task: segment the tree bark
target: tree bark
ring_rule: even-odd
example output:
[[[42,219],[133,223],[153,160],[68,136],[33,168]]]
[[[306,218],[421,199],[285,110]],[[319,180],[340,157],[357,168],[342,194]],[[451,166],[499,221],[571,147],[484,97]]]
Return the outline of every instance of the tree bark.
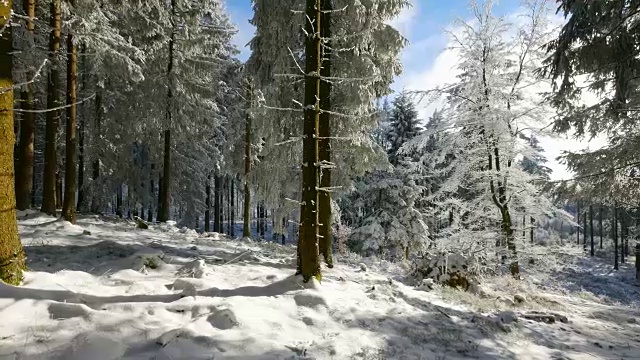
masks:
[[[624,264],[626,260],[625,257],[625,242],[626,236],[625,211],[620,211],[619,213],[620,231],[620,262]]]
[[[530,220],[531,224],[530,233],[530,241],[533,245],[534,241],[534,227],[535,221],[534,217],[531,217]]]
[[[587,212],[585,208],[585,211],[583,215],[583,250],[586,251],[587,249]]]
[[[101,212],[100,210],[102,207],[101,202],[102,198],[101,194],[98,190],[98,182],[100,175],[100,150],[96,150],[94,156],[92,167],[92,196],[91,213],[97,214]],[[100,138],[101,134],[101,124],[103,111],[102,104],[102,93],[100,88],[96,89],[95,106],[95,138]],[[95,144],[93,145],[99,148],[99,144]]]
[[[85,186],[84,182],[85,174],[85,157],[84,155],[85,135],[87,116],[86,105],[83,105],[80,120],[79,118],[78,147],[79,145],[78,154],[78,195],[77,208],[81,211],[86,211],[85,198]],[[87,69],[86,62],[86,45],[83,44],[81,48],[81,52],[80,56],[82,61],[81,65],[82,91],[86,91],[86,75]],[[144,213],[140,215],[144,218]]]
[[[55,194],[56,204],[56,209],[62,208],[63,202],[63,179],[60,170],[57,170],[55,174],[55,178],[56,190]],[[58,165],[58,169],[62,166]]]
[[[324,164],[320,169],[320,186],[321,190],[318,195],[319,227],[318,232],[320,252],[323,256],[325,264],[330,268],[333,268],[332,247],[332,235],[331,226],[332,222],[331,193],[328,189],[332,186],[331,171],[331,163],[332,165],[330,140],[331,134],[331,116],[329,111],[331,110],[331,98],[332,84],[328,79],[320,82],[320,109],[327,111],[320,114],[319,125],[319,131],[318,150],[320,163]],[[322,47],[323,50],[320,74],[322,78],[329,78],[331,74],[331,11],[333,10],[332,1],[328,0],[322,0],[321,36],[326,45]]]
[[[599,218],[599,223],[600,241],[600,249],[603,249],[603,207],[604,206],[600,205]]]
[[[205,209],[204,230],[206,232],[210,232],[211,230],[210,224],[211,202],[211,175],[208,175],[207,182],[205,188],[206,197],[205,201],[206,211]]]
[[[162,206],[161,197],[163,186],[163,180],[162,176],[159,176],[158,187],[158,207],[156,217],[156,221],[159,222],[161,211],[162,213]]]
[[[221,215],[221,211],[220,207],[221,203],[220,197],[221,193],[221,181],[219,175],[214,175],[214,232],[222,233]]]
[[[305,283],[313,277],[321,279],[318,243],[318,213],[319,163],[319,148],[318,144],[320,115],[320,79],[318,75],[322,67],[322,49],[319,31],[322,27],[321,18],[321,0],[306,0],[305,47],[305,80],[303,141],[302,188],[301,221],[298,245],[298,257],[299,269]]]
[[[65,176],[64,199],[62,214],[63,218],[73,224],[76,224],[76,192],[77,188],[76,169],[76,143],[77,139],[76,135],[77,115],[76,99],[77,79],[77,48],[73,41],[73,35],[69,34],[67,37],[68,58],[67,63],[67,106],[66,133],[65,160]]]
[[[577,243],[579,246],[580,242],[580,210],[579,203],[577,203],[576,208],[576,214],[577,226],[576,230],[577,236]]]
[[[231,206],[230,216],[229,220],[230,228],[229,234],[232,238],[236,236],[236,217],[235,200],[236,190],[235,186],[236,180],[235,176],[230,179],[231,183],[231,190],[229,193],[230,197],[230,201],[229,203]]]
[[[152,224],[153,220],[153,210],[155,198],[155,186],[154,186],[155,166],[154,164],[151,164],[150,185],[150,195],[148,207],[148,211],[147,222]],[[144,214],[142,214],[142,217],[144,217]]]
[[[21,92],[21,102],[22,108],[24,111],[20,128],[20,138],[17,149],[17,164],[15,178],[15,185],[17,208],[19,210],[27,210],[32,204],[32,198],[31,193],[33,188],[34,166],[35,114],[32,112],[34,109],[34,89],[33,84],[27,84],[25,89]],[[35,27],[35,0],[24,0],[23,4],[26,14],[30,18],[27,22],[27,29],[33,38]],[[32,79],[36,74],[32,71],[28,71],[28,79]]]
[[[245,169],[243,183],[244,187],[243,221],[243,236],[248,238],[251,236],[250,229],[251,211],[250,204],[251,196],[249,184],[249,177],[252,165],[251,141],[252,135],[252,116],[251,111],[253,104],[253,85],[249,79],[247,86],[247,97],[248,101],[247,108],[245,132],[245,156],[244,154]]]
[[[116,191],[116,216],[120,217],[121,219],[123,216],[123,195],[122,186],[120,183]]]
[[[158,220],[160,222],[168,222],[170,215],[170,198],[171,176],[171,134],[173,103],[173,74],[174,58],[175,34],[177,30],[175,22],[176,4],[176,0],[171,0],[171,16],[170,20],[172,28],[169,41],[167,73],[167,80],[168,84],[167,89],[166,127],[164,133],[164,150],[163,173],[163,184],[161,196],[161,213]]]
[[[14,96],[12,74],[13,59],[12,28],[8,23],[11,19],[12,0],[6,0],[0,3],[0,29],[4,29],[0,34],[0,282],[18,286],[23,281],[23,272],[26,268],[25,261],[25,254],[19,236],[16,218],[14,167],[14,148],[15,144],[14,121]]]
[[[618,244],[618,237],[617,210],[617,202],[614,206],[613,211],[613,217],[612,228],[614,244],[614,269],[617,270],[619,269]]]
[[[591,204],[589,207],[589,211],[590,231],[590,236],[591,244],[590,254],[592,257],[595,256],[595,248],[594,237],[593,218],[593,207]]]
[[[56,186],[57,150],[56,139],[58,130],[59,116],[59,110],[52,110],[59,107],[60,103],[58,95],[60,84],[60,79],[58,59],[58,54],[60,46],[61,28],[61,0],[51,0],[51,14],[50,25],[52,29],[50,37],[49,50],[50,70],[48,79],[47,94],[47,106],[45,136],[44,168],[43,177],[43,198],[41,211],[49,215],[56,215]]]

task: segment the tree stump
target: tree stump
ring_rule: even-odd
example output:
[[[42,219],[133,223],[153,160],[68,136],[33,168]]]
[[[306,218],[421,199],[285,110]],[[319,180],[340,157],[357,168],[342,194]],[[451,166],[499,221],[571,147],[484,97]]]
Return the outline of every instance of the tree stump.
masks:
[[[149,229],[149,227],[147,223],[139,217],[137,216],[133,218],[135,220],[137,225],[136,227],[140,229]]]

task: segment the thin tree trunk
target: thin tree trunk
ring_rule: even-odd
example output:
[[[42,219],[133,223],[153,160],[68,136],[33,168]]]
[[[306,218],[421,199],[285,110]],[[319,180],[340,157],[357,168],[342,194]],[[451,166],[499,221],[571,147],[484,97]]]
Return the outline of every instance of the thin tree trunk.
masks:
[[[523,216],[522,227],[522,237],[523,241],[526,241],[526,216]]]
[[[283,217],[282,220],[283,231],[281,241],[283,246],[284,244],[285,246],[286,238],[287,234],[288,236],[287,225],[287,221],[286,217]]]
[[[26,257],[20,240],[17,226],[16,215],[14,168],[14,155],[15,135],[13,131],[14,121],[14,96],[12,74],[13,63],[12,58],[13,47],[12,42],[12,26],[8,23],[11,18],[12,0],[6,0],[0,3],[0,29],[4,29],[0,34],[0,90],[0,141],[0,281],[12,285],[19,285],[23,279],[23,272],[26,268],[25,261]]]
[[[155,165],[151,163],[150,185],[150,195],[148,207],[148,211],[147,222],[152,223],[153,221],[153,210],[155,198],[155,192],[154,181],[153,179],[155,175]]]
[[[612,226],[614,245],[614,269],[617,270],[619,269],[619,257],[618,250],[619,252],[618,243],[618,238],[617,211],[617,203],[614,204],[613,213],[613,221]]]
[[[576,206],[576,214],[577,226],[576,230],[577,236],[577,243],[579,246],[580,242],[580,211],[579,202]]]
[[[261,240],[265,240],[265,216],[264,205],[262,202],[258,202],[257,208],[258,216],[258,226],[259,236]]]
[[[236,189],[235,187],[236,179],[234,175],[230,180],[231,182],[231,191],[229,192],[230,196],[231,214],[229,221],[230,230],[229,234],[232,238],[236,236],[236,212],[235,203]]]
[[[211,230],[210,222],[211,204],[211,175],[208,175],[207,182],[205,188],[206,197],[205,202],[206,209],[205,212],[205,218],[204,231],[206,232],[210,232]]]
[[[91,212],[95,214],[100,213],[102,196],[101,192],[98,191],[98,182],[100,175],[100,161],[99,150],[95,152],[92,167],[92,197]],[[102,93],[100,89],[96,89],[95,106],[95,123],[96,127],[95,132],[95,138],[100,138],[101,134],[101,124],[103,111],[102,104]],[[94,144],[97,148],[100,144]]]
[[[251,213],[250,202],[251,197],[249,185],[249,177],[251,170],[252,163],[251,156],[252,158],[251,149],[252,127],[252,116],[251,111],[253,104],[253,84],[248,80],[247,98],[248,100],[246,117],[245,140],[245,153],[244,157],[245,167],[244,180],[243,178],[244,186],[243,193],[244,197],[243,212],[243,237],[251,237],[250,228]]]
[[[41,211],[49,215],[56,215],[56,184],[57,152],[56,139],[58,130],[59,116],[59,110],[49,110],[46,114],[45,145],[44,160],[43,185],[43,198]],[[52,29],[50,39],[49,50],[50,70],[48,79],[47,94],[47,108],[50,109],[58,108],[60,104],[58,93],[60,86],[60,79],[58,59],[58,54],[60,46],[61,28],[61,0],[51,0],[51,14],[50,25]]]
[[[331,156],[331,146],[330,142],[331,132],[331,99],[332,85],[329,80],[320,81],[320,109],[327,111],[320,114],[319,125],[318,155],[321,164],[320,173],[320,186],[321,190],[318,195],[319,227],[318,231],[319,243],[319,250],[323,257],[325,263],[329,268],[333,268],[332,247],[332,235],[331,226],[332,220],[331,197],[331,193],[328,189],[332,186],[331,171],[330,165],[332,161]],[[320,75],[325,78],[331,77],[331,21],[332,1],[328,0],[322,0],[321,36],[326,45],[322,47],[323,51]]]
[[[586,251],[587,249],[587,212],[585,208],[585,211],[583,215],[583,250]]]
[[[599,223],[600,241],[600,249],[603,249],[603,207],[604,206],[600,205],[599,218]]]
[[[624,264],[626,259],[625,258],[625,250],[626,230],[625,211],[620,211],[619,215],[620,229],[620,262]]]
[[[163,184],[161,196],[161,215],[158,220],[160,222],[166,222],[169,220],[170,206],[171,169],[171,130],[172,122],[173,100],[173,76],[174,54],[174,48],[176,28],[175,20],[176,6],[176,0],[171,0],[171,16],[170,20],[172,28],[169,41],[167,73],[167,79],[168,83],[167,90],[166,127],[164,133],[164,150],[163,173]]]
[[[76,139],[77,112],[76,101],[77,79],[77,48],[73,41],[73,35],[69,34],[67,37],[68,58],[67,63],[67,106],[66,133],[65,158],[65,175],[64,200],[62,214],[63,218],[73,224],[76,224],[76,192],[77,188],[76,169]]]
[[[158,185],[158,207],[156,217],[156,221],[159,222],[160,216],[160,215],[162,212],[162,206],[161,197],[163,186],[163,180],[162,176],[159,176]]]
[[[87,116],[86,105],[82,105],[82,110],[79,127],[78,139],[79,143],[78,164],[78,195],[77,208],[81,211],[86,211],[85,198],[85,186],[84,182],[85,174],[85,158],[84,154],[85,136]],[[86,75],[87,69],[86,62],[86,46],[84,43],[81,48],[81,55],[80,53],[82,64],[81,68],[82,74],[81,76],[82,80],[82,91],[86,91]],[[144,214],[140,215],[144,218]]]
[[[58,170],[55,175],[56,192],[55,193],[56,205],[56,209],[62,208],[63,202],[63,181],[62,176],[60,171]],[[57,167],[60,168],[59,164]]]
[[[318,243],[318,203],[319,171],[318,163],[319,159],[319,148],[318,144],[320,115],[320,79],[318,75],[322,67],[322,47],[320,35],[316,29],[322,29],[321,16],[321,0],[306,0],[306,14],[305,31],[306,35],[305,46],[306,63],[305,68],[304,123],[303,129],[304,135],[303,141],[302,188],[301,222],[298,246],[298,261],[299,269],[305,282],[309,281],[312,277],[321,278]]]
[[[531,217],[530,220],[531,224],[530,233],[530,241],[533,245],[534,241],[534,227],[535,221],[534,217]]]
[[[592,257],[595,256],[595,248],[594,237],[593,218],[593,207],[591,204],[589,207],[589,215],[590,227],[591,247],[590,254]]]
[[[121,219],[123,216],[123,195],[122,186],[120,183],[116,191],[116,216],[120,217]]]
[[[226,190],[227,198],[227,221],[228,227],[227,232],[229,236],[232,236],[232,217],[231,213],[232,205],[232,181],[231,177],[228,175],[226,176],[227,192]]]
[[[214,232],[220,233],[222,232],[221,217],[221,211],[220,206],[221,202],[220,198],[221,188],[220,190],[221,185],[220,176],[215,174],[214,179]]]

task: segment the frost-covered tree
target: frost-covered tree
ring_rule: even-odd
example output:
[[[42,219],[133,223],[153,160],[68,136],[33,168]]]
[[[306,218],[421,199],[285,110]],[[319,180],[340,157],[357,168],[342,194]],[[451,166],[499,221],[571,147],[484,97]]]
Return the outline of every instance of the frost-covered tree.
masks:
[[[387,139],[389,143],[389,148],[388,153],[391,164],[396,166],[402,160],[399,151],[403,145],[420,134],[422,130],[415,105],[407,91],[403,91],[393,100],[393,107],[391,111],[391,116],[389,128],[387,135]]]
[[[516,230],[517,224],[516,213],[541,213],[552,210],[547,200],[534,205],[530,199],[540,197],[534,176],[526,172],[519,163],[519,159],[531,153],[531,144],[518,136],[525,127],[539,127],[545,114],[540,95],[533,90],[540,81],[533,73],[540,63],[542,54],[538,51],[544,39],[545,23],[545,2],[526,3],[527,20],[519,24],[511,24],[493,14],[491,0],[481,4],[471,3],[475,19],[470,23],[460,22],[461,33],[451,36],[460,55],[458,82],[432,92],[446,97],[448,101],[445,116],[447,122],[446,131],[441,133],[447,139],[441,143],[446,145],[434,159],[446,164],[441,171],[446,174],[437,192],[428,196],[428,200],[436,205],[436,211],[449,218],[450,224],[446,243],[438,242],[438,246],[463,246],[462,251],[479,251],[496,247],[502,258],[510,257],[510,271],[516,277],[519,273]],[[448,158],[450,163],[443,162]]]
[[[640,59],[637,55],[640,39],[637,23],[640,18],[640,3],[636,1],[616,0],[599,2],[560,0],[558,10],[564,15],[566,22],[555,39],[547,44],[549,55],[545,62],[542,73],[551,77],[555,86],[551,99],[559,113],[553,130],[563,133],[571,131],[578,137],[592,138],[596,136],[606,136],[609,144],[597,150],[568,151],[565,156],[568,169],[576,173],[576,178],[586,181],[593,197],[604,195],[610,200],[627,201],[635,205],[640,197],[636,183],[640,160],[636,151],[640,134],[638,126],[640,81]],[[598,96],[594,103],[585,105],[582,98],[587,91]]]

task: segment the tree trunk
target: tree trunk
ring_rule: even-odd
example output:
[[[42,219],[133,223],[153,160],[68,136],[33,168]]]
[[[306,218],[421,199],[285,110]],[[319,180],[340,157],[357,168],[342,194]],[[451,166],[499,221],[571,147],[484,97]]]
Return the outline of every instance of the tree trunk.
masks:
[[[148,207],[148,211],[147,222],[152,224],[153,220],[153,209],[155,198],[155,190],[154,181],[153,179],[155,175],[155,165],[151,163],[150,185],[150,195]],[[141,215],[144,216],[144,214]]]
[[[85,165],[84,149],[85,135],[87,116],[86,106],[82,104],[82,110],[80,120],[78,138],[79,143],[78,156],[78,195],[77,208],[81,211],[86,211],[85,198],[85,188],[84,179]],[[81,57],[82,63],[81,67],[82,75],[81,74],[82,82],[82,91],[86,91],[87,88],[86,83],[86,73],[88,70],[86,64],[86,45],[83,44],[81,48]],[[144,218],[144,213],[140,215]]]
[[[526,241],[526,216],[523,216],[522,227],[522,237],[523,241]]]
[[[534,241],[534,227],[535,221],[534,217],[531,217],[530,220],[531,224],[530,233],[530,241],[533,245]]]
[[[303,282],[308,282],[312,277],[321,278],[318,243],[318,203],[319,171],[318,163],[319,159],[318,139],[319,135],[320,109],[319,103],[320,95],[320,79],[318,75],[322,67],[322,50],[320,34],[314,29],[322,29],[321,16],[321,0],[306,0],[306,14],[305,31],[307,35],[305,41],[305,81],[303,141],[302,188],[301,222],[298,246],[298,256],[299,270],[303,277]]]
[[[98,182],[100,175],[100,156],[99,154],[100,150],[96,150],[92,165],[92,196],[91,213],[97,214],[101,212],[100,210],[102,207],[101,202],[102,198],[101,194],[98,190]],[[101,123],[103,111],[102,104],[102,93],[100,89],[96,89],[95,106],[95,137],[100,139],[101,133]],[[93,144],[99,146],[99,144]]]
[[[56,205],[56,209],[62,208],[63,202],[63,181],[62,176],[59,170],[58,170],[55,175],[56,192],[55,193]],[[57,167],[60,168],[59,164]]]
[[[636,280],[640,282],[640,243],[637,243],[635,246],[636,264]]]
[[[164,133],[164,150],[163,173],[163,184],[161,196],[161,213],[158,220],[160,222],[166,222],[169,220],[170,206],[171,169],[171,130],[172,122],[173,100],[173,75],[174,53],[174,47],[176,28],[175,20],[176,6],[176,0],[171,0],[171,16],[170,20],[172,28],[169,41],[167,73],[167,80],[168,84],[167,89],[166,127]]]
[[[519,276],[519,266],[517,250],[515,240],[515,236],[512,227],[512,223],[509,208],[504,204],[502,212],[502,224],[503,232],[506,238],[507,248],[511,256],[510,271],[513,276]]]
[[[580,242],[580,211],[579,202],[576,206],[576,214],[577,226],[576,230],[577,236],[577,243],[579,246]]]
[[[603,211],[603,207],[601,204],[599,214],[599,223],[600,241],[600,249],[603,249]]]
[[[116,216],[120,217],[121,219],[123,216],[123,196],[122,185],[120,184],[117,189],[116,192]]]
[[[587,212],[585,208],[585,211],[583,215],[583,250],[586,251],[587,249]]]
[[[286,217],[283,217],[282,220],[283,231],[281,239],[282,245],[285,245],[287,233],[287,222]]]
[[[161,197],[163,186],[163,180],[162,176],[159,176],[158,187],[158,207],[156,217],[156,221],[159,222],[160,216],[160,215],[162,212],[162,206]]]
[[[614,269],[617,270],[619,269],[618,244],[618,238],[617,211],[617,202],[614,206],[613,211],[613,218],[612,227],[614,246]]]
[[[12,58],[13,47],[12,42],[12,26],[8,24],[11,18],[12,0],[0,1],[0,29],[4,29],[0,34],[0,282],[18,286],[23,280],[23,272],[26,268],[25,261],[25,254],[20,240],[17,226],[16,215],[14,168],[14,155],[15,135],[13,131],[14,121],[14,98],[12,74],[13,63]]]
[[[231,211],[231,216],[229,220],[230,231],[229,234],[232,238],[236,236],[236,211],[235,204],[236,188],[235,186],[236,180],[235,176],[231,178],[231,190],[229,193],[230,197]]]
[[[589,207],[589,213],[590,229],[590,233],[591,247],[590,254],[592,257],[595,256],[595,248],[594,237],[593,218],[593,207],[591,204]]]
[[[265,216],[264,205],[262,202],[258,202],[257,208],[258,218],[258,226],[259,236],[261,240],[265,240]]]
[[[246,118],[245,139],[245,153],[244,158],[245,166],[245,170],[243,182],[244,187],[243,222],[243,236],[248,238],[251,236],[250,229],[251,211],[250,204],[251,195],[249,185],[249,176],[251,171],[252,161],[251,147],[252,129],[252,116],[251,111],[253,104],[253,84],[248,80],[247,97],[248,101]]]
[[[619,213],[620,231],[620,262],[624,264],[626,260],[625,257],[625,244],[626,236],[625,211],[620,211]]]
[[[232,219],[231,212],[232,204],[231,206],[232,198],[232,179],[231,177],[227,175],[226,178],[226,182],[227,192],[226,190],[227,198],[227,225],[228,223],[227,232],[230,237],[231,236],[232,230]]]
[[[58,129],[59,117],[59,110],[52,110],[59,107],[60,103],[58,96],[60,85],[58,58],[58,54],[60,46],[61,26],[61,0],[51,0],[51,17],[50,21],[51,31],[49,49],[50,70],[48,79],[47,94],[47,109],[46,118],[45,141],[43,182],[43,198],[41,211],[49,215],[56,215],[56,186],[57,150],[56,141]]]
[[[331,97],[332,85],[329,80],[320,81],[320,109],[328,111],[320,113],[319,126],[319,136],[318,145],[319,159],[321,164],[320,173],[320,188],[318,205],[319,217],[319,247],[325,263],[329,268],[333,268],[332,247],[332,233],[331,228],[332,220],[331,197],[330,187],[332,186],[331,173],[331,165],[332,165],[330,140],[331,134],[331,116],[329,111],[331,110]],[[331,76],[331,11],[333,10],[332,1],[328,0],[322,0],[321,36],[325,42],[323,49],[322,60],[322,66],[320,72],[321,77],[328,78]]]
[[[206,211],[205,209],[204,230],[206,232],[210,232],[211,230],[210,223],[211,201],[211,175],[208,175],[207,182],[205,188],[206,197],[205,201]]]
[[[220,186],[221,188],[221,181],[219,175],[215,175],[214,178],[214,232],[222,233],[221,214],[220,203],[221,205],[220,195],[221,191]]]
[[[73,41],[73,35],[69,34],[67,37],[68,58],[67,63],[67,107],[66,132],[65,161],[65,176],[64,199],[62,214],[63,218],[73,224],[76,224],[76,192],[77,188],[76,169],[76,135],[77,113],[76,100],[77,78],[77,48]]]

